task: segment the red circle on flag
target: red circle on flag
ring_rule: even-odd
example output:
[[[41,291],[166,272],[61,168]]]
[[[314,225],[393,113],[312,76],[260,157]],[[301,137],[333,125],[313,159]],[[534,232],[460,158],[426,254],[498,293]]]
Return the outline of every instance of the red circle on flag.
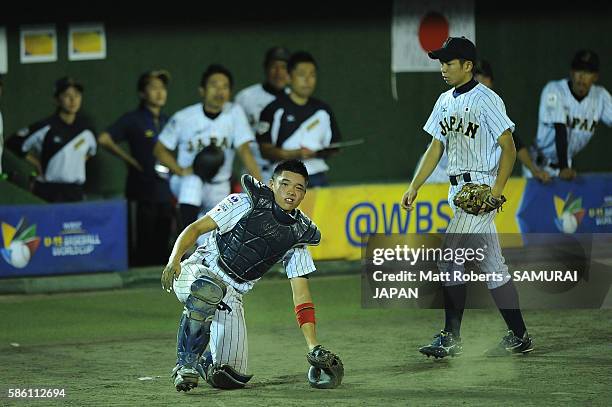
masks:
[[[418,33],[420,45],[427,52],[440,48],[449,35],[449,24],[446,18],[441,14],[434,12],[430,12],[421,20]]]

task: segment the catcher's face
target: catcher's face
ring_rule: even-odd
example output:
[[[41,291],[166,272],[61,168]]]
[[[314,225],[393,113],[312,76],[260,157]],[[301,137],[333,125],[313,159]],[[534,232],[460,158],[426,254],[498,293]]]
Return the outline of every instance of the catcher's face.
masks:
[[[298,207],[306,193],[306,179],[300,174],[287,171],[282,171],[281,174],[274,177],[270,180],[269,185],[274,192],[275,202],[284,210],[289,212]]]
[[[231,90],[229,78],[225,75],[221,73],[217,73],[210,76],[207,81],[205,87],[200,87],[200,92],[204,102],[204,105],[207,111],[216,112],[220,111],[223,107],[223,105],[230,100]]]
[[[441,62],[441,71],[443,79],[448,85],[455,87],[460,86],[466,83],[471,79],[473,63],[470,61],[466,61],[462,63],[459,59],[455,59],[445,62]]]

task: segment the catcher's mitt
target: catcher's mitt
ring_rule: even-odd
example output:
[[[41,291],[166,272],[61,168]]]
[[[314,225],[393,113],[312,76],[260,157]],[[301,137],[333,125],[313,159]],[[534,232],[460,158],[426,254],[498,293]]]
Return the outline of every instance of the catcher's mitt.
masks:
[[[499,198],[495,198],[492,194],[491,187],[485,184],[466,183],[454,197],[453,202],[456,206],[473,215],[477,215],[490,212],[494,210],[500,210],[507,199],[503,195]]]
[[[341,384],[344,374],[344,369],[343,364],[339,356],[329,351],[319,344],[309,352],[306,355],[308,361],[311,365],[308,372],[308,381],[312,387],[323,389],[328,389],[337,387]]]
[[[225,159],[225,155],[223,150],[214,144],[211,144],[202,149],[195,157],[192,165],[194,174],[198,175],[202,180],[204,182],[210,182],[217,173],[223,164]]]

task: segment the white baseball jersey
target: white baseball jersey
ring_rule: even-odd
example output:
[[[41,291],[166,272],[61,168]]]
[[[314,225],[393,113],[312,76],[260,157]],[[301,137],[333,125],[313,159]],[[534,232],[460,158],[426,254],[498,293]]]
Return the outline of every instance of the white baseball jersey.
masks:
[[[181,177],[173,175],[170,181],[171,190],[177,196],[179,204],[188,204],[208,210],[230,192],[229,182],[232,172],[235,150],[243,144],[254,141],[254,137],[243,110],[238,104],[226,103],[219,115],[213,118],[206,116],[201,102],[181,110],[174,114],[159,135],[159,141],[167,148],[171,150],[178,149],[177,160],[178,165],[182,167],[188,167],[192,165],[195,155],[206,146],[214,144],[223,149],[225,156],[225,161],[210,184],[205,184],[195,175]]]
[[[178,149],[177,162],[180,167],[188,167],[192,165],[195,155],[206,146],[214,144],[223,149],[225,154],[225,162],[211,182],[228,181],[231,176],[235,150],[243,144],[255,140],[242,107],[236,104],[226,103],[221,112],[216,118],[212,119],[204,114],[204,108],[202,103],[197,103],[181,110],[174,114],[159,135],[159,141],[170,150]]]
[[[250,290],[257,280],[240,283],[227,276],[217,263],[219,255],[215,237],[217,233],[225,233],[231,230],[242,218],[250,213],[252,205],[246,193],[229,195],[206,214],[214,220],[218,227],[213,233],[209,234],[205,243],[201,246],[186,260],[181,265],[181,273],[179,277],[174,283],[174,290],[178,299],[184,304],[190,293],[191,284],[199,277],[203,275],[209,275],[221,280],[229,287],[223,301],[232,308],[232,312],[216,311],[211,328],[211,339],[210,346],[213,357],[213,361],[228,364],[240,372],[246,373],[248,349],[246,341],[247,336],[242,304],[242,295]],[[303,246],[294,248],[287,252],[282,261],[288,278],[292,278],[307,275],[316,270],[313,260],[307,248]]]
[[[571,165],[571,159],[586,146],[593,135],[598,122],[603,122],[608,126],[612,126],[612,99],[610,93],[604,88],[594,84],[587,95],[580,102],[572,95],[568,78],[549,82],[543,89],[540,100],[538,126],[536,142],[536,147],[538,154],[544,157],[551,163],[558,164],[558,160],[555,141],[555,123],[562,123],[566,124],[568,141],[567,162]]]
[[[448,175],[470,174],[471,182],[493,186],[497,173],[501,152],[497,141],[505,130],[514,131],[514,124],[507,115],[504,103],[496,93],[484,85],[471,81],[457,89],[450,89],[439,97],[423,129],[445,145],[445,151],[448,157]],[[471,215],[454,205],[453,198],[465,183],[463,177],[457,177],[458,185],[450,185],[448,200],[454,214],[446,231],[447,237],[444,243],[445,247],[467,247],[466,244],[487,247],[486,254],[479,266],[484,273],[504,273],[504,278],[500,281],[486,281],[489,289],[500,287],[510,279],[501,250],[494,221],[495,211],[480,215]],[[465,234],[477,234],[467,243]],[[459,266],[440,263],[440,268],[455,267]],[[462,284],[461,280],[444,283],[450,285]]]
[[[453,97],[454,88],[442,94],[437,100],[432,112],[423,129],[435,138],[443,143],[448,157],[447,175],[456,175],[468,172],[479,172],[489,174],[496,174],[501,153],[497,141],[505,130],[514,131],[515,125],[507,116],[505,106],[501,98],[492,90],[481,84],[477,83],[472,89]]]
[[[87,122],[78,116],[72,124],[66,124],[57,114],[30,127],[36,130],[28,135],[21,147],[24,153],[31,151],[35,152],[39,157],[43,173],[37,178],[41,181],[83,185],[86,180],[86,157],[96,155],[97,144],[94,132]]]
[[[305,105],[297,105],[287,96],[279,96],[262,111],[260,118],[260,126],[257,133],[257,140],[261,143],[269,143],[279,148],[290,150],[303,148],[307,148],[313,151],[319,151],[325,149],[332,143],[339,142],[341,137],[335,118],[329,106],[318,99],[310,98]],[[303,160],[309,175],[327,172],[329,168],[325,160],[321,158],[312,158]]]

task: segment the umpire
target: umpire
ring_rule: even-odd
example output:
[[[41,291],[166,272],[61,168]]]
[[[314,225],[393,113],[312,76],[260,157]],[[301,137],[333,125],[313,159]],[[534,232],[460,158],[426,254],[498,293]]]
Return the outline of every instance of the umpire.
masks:
[[[167,101],[167,86],[170,79],[169,72],[162,70],[153,70],[141,74],[137,83],[137,90],[140,101],[138,108],[124,114],[98,136],[98,143],[120,158],[128,165],[128,174],[125,189],[125,195],[128,201],[129,239],[129,260],[131,266],[157,265],[164,264],[169,254],[169,239],[173,222],[173,214],[172,197],[167,180],[156,171],[156,160],[152,152],[158,136],[168,119],[161,111]],[[126,152],[117,143],[126,141],[129,145],[130,153]]]

